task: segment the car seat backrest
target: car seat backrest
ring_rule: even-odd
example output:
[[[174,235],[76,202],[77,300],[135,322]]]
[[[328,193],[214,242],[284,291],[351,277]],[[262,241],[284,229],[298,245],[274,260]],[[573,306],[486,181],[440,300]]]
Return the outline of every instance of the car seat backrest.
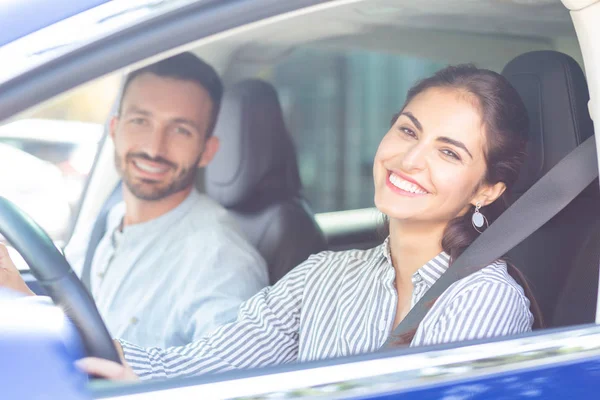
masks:
[[[285,126],[282,112],[276,91],[270,84],[259,80],[246,80],[226,89],[214,135],[220,139],[220,147],[215,157],[206,169],[205,184],[207,194],[224,206],[233,214],[252,243],[260,252],[268,264],[271,283],[275,282],[291,269],[312,254],[325,249],[325,240],[307,203],[301,195],[301,184],[294,144]]]
[[[600,221],[595,217],[596,221],[588,226],[582,226],[588,230],[580,234],[586,235],[583,245],[578,247],[575,258],[558,299],[551,321],[551,326],[567,326],[595,322],[599,272],[600,246]]]
[[[513,193],[513,199],[517,198],[565,156],[593,134],[593,126],[587,107],[589,96],[584,74],[579,66],[570,56],[554,51],[535,51],[518,56],[505,67],[502,73],[518,91],[529,113],[530,129],[527,158]],[[508,254],[509,258],[527,277],[539,303],[547,326],[561,325],[554,317],[559,296],[563,291],[576,262],[576,258],[598,217],[598,203],[600,199],[597,179],[570,204],[552,219]],[[581,312],[572,319],[584,322],[590,312]],[[594,262],[597,269],[598,260]]]

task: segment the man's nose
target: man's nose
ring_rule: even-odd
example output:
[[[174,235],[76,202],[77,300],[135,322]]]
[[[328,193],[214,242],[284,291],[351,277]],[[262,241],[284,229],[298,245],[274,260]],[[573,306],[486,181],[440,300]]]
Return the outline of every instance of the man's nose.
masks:
[[[145,151],[153,158],[164,155],[165,149],[166,149],[167,133],[165,128],[161,126],[155,126],[150,133],[146,142]]]

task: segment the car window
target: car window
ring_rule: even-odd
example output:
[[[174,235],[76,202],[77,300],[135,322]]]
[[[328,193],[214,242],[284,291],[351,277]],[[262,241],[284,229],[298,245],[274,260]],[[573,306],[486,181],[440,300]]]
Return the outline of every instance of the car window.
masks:
[[[544,31],[545,38],[533,36],[522,25],[523,36],[488,33],[471,33],[463,27],[452,26],[442,34],[426,25],[408,29],[390,24],[360,32],[353,31],[331,36],[322,33],[323,39],[292,47],[258,36],[257,43],[240,48],[225,72],[224,77],[230,84],[251,77],[269,81],[277,90],[287,128],[295,142],[304,195],[316,215],[316,219],[327,238],[329,250],[371,248],[384,239],[383,216],[374,206],[373,158],[381,139],[389,129],[392,116],[402,107],[408,89],[420,79],[449,64],[470,63],[499,72],[514,57],[530,51],[555,50],[571,55],[583,68],[581,52],[571,24],[560,9],[555,17],[562,22],[550,25]],[[216,59],[217,47],[198,48],[197,53],[209,60]],[[331,18],[337,21],[354,20],[364,9],[354,9],[355,15],[342,13]],[[266,61],[255,53],[263,54]]]
[[[476,25],[472,34],[458,32],[456,19],[448,18],[447,35],[426,32],[435,24],[425,19],[415,21],[422,37],[412,45],[401,41],[383,40],[380,33],[395,24],[387,20],[389,26],[365,31],[362,35],[346,34],[328,41],[326,29],[315,34],[315,40],[301,38],[301,30],[294,31],[298,37],[290,36],[289,43],[270,52],[268,45],[273,36],[268,30],[247,40],[214,42],[217,46],[192,48],[194,52],[216,65],[227,83],[231,84],[247,77],[258,77],[273,83],[282,105],[286,125],[295,141],[304,193],[317,217],[329,212],[346,211],[350,212],[373,206],[372,161],[380,140],[388,129],[390,119],[403,103],[407,89],[419,79],[450,63],[471,62],[498,71],[515,56],[533,50],[553,49],[569,53],[579,61],[581,57],[571,28],[555,36],[547,31],[539,35],[528,33],[526,28],[512,36],[505,33],[496,35]],[[18,172],[6,178],[6,195],[24,208],[60,243],[67,240],[73,219],[77,212],[103,127],[117,92],[117,80],[102,80],[3,125],[8,133],[0,134],[0,156],[12,160],[7,168]],[[262,60],[232,57],[246,45],[263,49]],[[55,138],[75,127],[78,139]],[[19,126],[30,126],[25,130],[36,136],[10,134]],[[349,234],[348,241],[354,248],[356,239]],[[354,13],[360,16],[369,10],[365,8]],[[29,179],[35,179],[37,184],[28,186]],[[38,218],[35,214],[37,209],[44,210]],[[312,26],[306,20],[302,27]]]
[[[302,180],[306,196],[317,213],[373,207],[372,161],[380,140],[389,128],[389,121],[403,103],[407,91],[414,82],[431,74],[447,64],[442,61],[359,50],[351,51],[333,51],[314,48],[303,48],[297,50],[284,61],[276,65],[271,72],[271,80],[278,92],[288,128],[296,143]]]
[[[430,57],[417,56],[410,48],[404,53],[373,51],[357,46],[346,49],[333,49],[322,46],[304,46],[296,49],[281,61],[259,72],[255,77],[270,81],[277,90],[288,130],[294,139],[297,149],[299,166],[305,195],[316,214],[360,209],[373,207],[372,163],[375,152],[381,139],[389,129],[391,119],[404,103],[406,93],[412,85],[450,63],[471,62],[500,72],[508,59],[500,57],[493,61],[480,59],[475,51],[461,59],[446,59],[442,56]],[[578,53],[577,45],[573,50],[571,43],[558,41],[550,47],[547,43],[533,44],[533,50],[545,50],[553,47],[562,51]],[[241,63],[235,67],[238,72],[253,68]],[[485,40],[479,46],[485,46]],[[508,46],[511,39],[506,39]]]
[[[3,171],[12,171],[0,175],[0,195],[12,201],[36,221],[49,235],[59,247],[63,246],[69,238],[75,218],[78,212],[82,195],[104,131],[104,126],[118,87],[118,78],[105,78],[47,103],[40,107],[0,126],[0,164]],[[18,255],[14,254],[18,260],[20,269],[27,269],[27,265]]]

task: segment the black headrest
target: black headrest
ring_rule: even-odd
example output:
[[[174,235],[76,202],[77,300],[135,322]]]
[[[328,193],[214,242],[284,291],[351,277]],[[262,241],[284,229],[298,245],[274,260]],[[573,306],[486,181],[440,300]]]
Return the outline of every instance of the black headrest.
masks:
[[[214,134],[220,141],[220,147],[215,157],[206,169],[206,193],[225,207],[244,209],[262,207],[269,202],[297,196],[301,189],[295,149],[291,138],[286,129],[277,93],[270,84],[259,80],[245,80],[226,89]]]
[[[566,155],[593,134],[593,124],[588,111],[589,92],[583,72],[575,60],[564,54],[553,51],[536,51],[520,55],[506,65],[502,73],[516,89],[522,98],[529,114],[530,122],[529,140],[527,149],[528,153],[519,178],[513,191],[516,196],[520,195],[561,160]]]

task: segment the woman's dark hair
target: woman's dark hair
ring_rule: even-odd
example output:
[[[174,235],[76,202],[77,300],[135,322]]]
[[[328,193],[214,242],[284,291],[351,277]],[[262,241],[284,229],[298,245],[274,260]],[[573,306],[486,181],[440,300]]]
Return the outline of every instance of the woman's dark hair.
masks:
[[[484,154],[486,163],[486,172],[482,183],[492,185],[502,181],[506,186],[506,190],[498,199],[480,210],[491,224],[508,206],[508,200],[512,188],[518,177],[520,168],[524,162],[529,124],[528,114],[521,98],[514,87],[501,75],[492,71],[478,68],[471,64],[462,64],[444,68],[430,77],[420,81],[408,91],[406,100],[400,112],[418,95],[430,89],[449,89],[464,94],[464,99],[471,102],[479,110],[486,135]],[[451,263],[459,257],[463,252],[479,235],[472,225],[471,220],[475,207],[472,207],[467,213],[450,221],[443,234],[442,247],[445,252],[450,255]],[[510,275],[522,285],[532,305],[531,309],[537,324],[541,326],[541,312],[523,275],[512,264],[508,263]],[[409,337],[398,338],[402,343],[410,343],[414,334]],[[394,124],[400,113],[393,117],[392,124]]]

